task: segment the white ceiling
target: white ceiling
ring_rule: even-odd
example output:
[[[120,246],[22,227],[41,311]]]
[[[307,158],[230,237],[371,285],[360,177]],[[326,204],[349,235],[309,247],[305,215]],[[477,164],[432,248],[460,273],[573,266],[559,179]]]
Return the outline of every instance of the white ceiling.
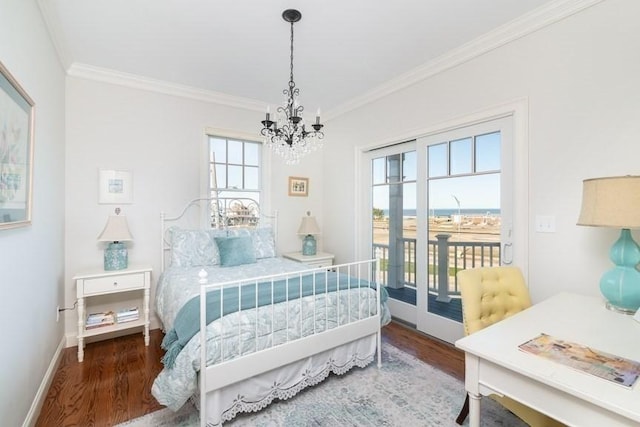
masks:
[[[491,34],[510,32],[516,35],[520,23],[529,22],[543,10],[557,9],[570,0],[320,0],[314,2],[298,0],[37,0],[66,70],[88,66],[108,72],[122,73],[271,104],[280,104],[289,79],[289,25],[280,17],[284,9],[295,8],[302,12],[302,20],[294,25],[294,79],[300,90],[300,101],[310,112],[321,106],[324,111],[340,107],[407,75]]]

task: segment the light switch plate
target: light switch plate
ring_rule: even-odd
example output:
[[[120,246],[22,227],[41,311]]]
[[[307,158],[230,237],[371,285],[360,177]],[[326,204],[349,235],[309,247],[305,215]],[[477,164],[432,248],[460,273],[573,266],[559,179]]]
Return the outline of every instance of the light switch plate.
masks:
[[[555,233],[556,231],[555,220],[555,216],[551,215],[536,215],[535,220],[535,231],[542,233]]]

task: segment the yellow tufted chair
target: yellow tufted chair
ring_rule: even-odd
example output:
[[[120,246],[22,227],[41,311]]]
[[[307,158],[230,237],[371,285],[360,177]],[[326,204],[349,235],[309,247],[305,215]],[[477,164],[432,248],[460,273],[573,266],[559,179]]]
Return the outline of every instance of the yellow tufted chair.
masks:
[[[519,312],[531,306],[530,296],[521,271],[516,267],[500,266],[502,267],[487,267],[462,270],[457,273],[458,282],[461,292],[464,330],[466,335],[471,334]],[[563,426],[565,425],[512,399],[495,395],[490,396],[529,425],[535,427],[550,427]],[[455,421],[461,425],[467,417],[469,409],[469,398],[467,394],[462,410]]]

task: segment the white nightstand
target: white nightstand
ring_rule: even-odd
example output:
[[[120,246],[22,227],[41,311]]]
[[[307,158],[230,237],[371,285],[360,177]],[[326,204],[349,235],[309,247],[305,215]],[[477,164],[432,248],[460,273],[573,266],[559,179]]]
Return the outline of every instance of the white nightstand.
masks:
[[[283,254],[283,257],[302,263],[306,264],[314,268],[319,268],[333,265],[334,255],[329,253],[323,252],[317,252],[316,255],[312,255],[308,256],[302,255],[302,252],[292,252]]]
[[[82,363],[84,355],[84,338],[93,336],[143,326],[145,346],[149,346],[149,296],[152,268],[147,266],[131,266],[127,269],[113,271],[97,270],[79,274],[74,277],[77,287],[78,311],[78,360]],[[86,299],[96,296],[122,293],[141,290],[143,294],[143,306],[139,312],[139,319],[122,323],[118,323],[108,326],[102,326],[92,329],[86,329],[85,324],[87,316]],[[115,307],[109,308],[115,312],[128,307]]]

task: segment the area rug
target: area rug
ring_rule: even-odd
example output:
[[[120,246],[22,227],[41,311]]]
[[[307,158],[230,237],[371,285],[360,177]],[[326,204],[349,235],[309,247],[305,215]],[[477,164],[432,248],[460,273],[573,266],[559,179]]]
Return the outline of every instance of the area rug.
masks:
[[[390,345],[384,344],[382,349],[383,361],[381,370],[373,363],[364,369],[356,368],[342,376],[332,375],[320,384],[305,390],[289,400],[275,402],[258,413],[242,414],[223,426],[254,426],[258,427],[293,426],[315,426],[322,427],[345,426],[426,426],[457,426],[454,421],[464,400],[465,392],[462,382]],[[199,427],[199,418],[195,407],[188,402],[179,412],[164,409],[119,425],[119,427],[175,426],[184,427]],[[524,423],[491,399],[482,399],[481,416],[483,426],[525,427]]]

